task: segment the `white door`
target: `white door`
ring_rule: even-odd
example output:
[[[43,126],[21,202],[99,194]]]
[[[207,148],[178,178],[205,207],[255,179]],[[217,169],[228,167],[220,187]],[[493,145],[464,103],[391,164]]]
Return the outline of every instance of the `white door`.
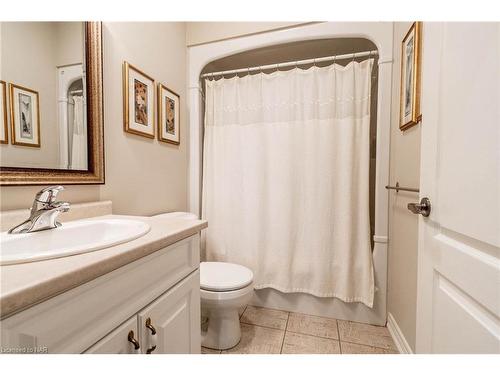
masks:
[[[156,300],[138,314],[139,329],[143,353],[152,354],[199,354],[201,349],[200,299],[199,288],[199,271],[196,271]]]
[[[500,353],[500,117],[500,23],[423,23],[422,116],[421,177],[420,196],[429,198],[432,206],[430,217],[419,219],[417,328],[416,353]]]
[[[100,340],[85,352],[83,354],[133,354],[140,353],[140,346],[137,325],[137,318],[134,314],[134,316]]]

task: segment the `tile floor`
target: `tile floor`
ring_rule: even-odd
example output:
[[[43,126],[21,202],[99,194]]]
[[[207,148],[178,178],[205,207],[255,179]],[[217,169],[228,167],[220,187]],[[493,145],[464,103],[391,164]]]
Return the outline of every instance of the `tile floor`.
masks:
[[[203,354],[320,354],[397,354],[397,350],[386,327],[375,326],[353,322],[289,312],[252,306],[247,306],[240,319],[242,335],[240,343],[231,349],[222,351],[202,348]]]

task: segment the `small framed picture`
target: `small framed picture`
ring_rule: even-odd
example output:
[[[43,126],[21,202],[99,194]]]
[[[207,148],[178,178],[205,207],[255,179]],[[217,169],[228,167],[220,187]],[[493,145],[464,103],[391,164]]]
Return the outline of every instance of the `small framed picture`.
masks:
[[[0,79],[0,144],[8,144],[8,134],[7,113],[7,104],[6,83]]]
[[[178,145],[180,144],[180,96],[160,83],[158,86],[158,131],[159,135],[158,138],[160,141]]]
[[[9,84],[11,121],[11,138],[12,144],[16,145],[32,147],[40,147],[41,142],[40,137],[40,123],[39,100],[39,96],[38,92],[28,88],[13,84]]]
[[[421,22],[414,22],[402,42],[401,62],[400,121],[399,130],[405,130],[415,125],[421,120],[420,107],[420,91],[421,69]]]
[[[154,112],[155,106],[155,83],[154,79],[128,63],[124,61],[123,68],[123,89],[124,111],[124,131],[130,133],[150,138],[155,138],[155,116]]]

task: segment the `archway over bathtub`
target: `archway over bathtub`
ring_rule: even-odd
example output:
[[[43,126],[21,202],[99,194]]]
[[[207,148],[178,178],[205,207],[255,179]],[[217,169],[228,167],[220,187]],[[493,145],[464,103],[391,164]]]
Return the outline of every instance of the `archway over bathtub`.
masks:
[[[374,246],[373,253],[376,291],[374,308],[370,309],[360,304],[347,304],[333,298],[319,298],[301,293],[291,294],[284,294],[272,289],[259,290],[254,296],[253,304],[299,312],[382,325],[386,324],[387,260],[388,209],[388,196],[385,186],[389,179],[389,153],[392,67],[392,23],[353,23],[347,22],[335,23],[325,22],[288,29],[189,47],[188,52],[189,67],[188,72],[189,96],[188,100],[189,122],[189,210],[199,215],[201,203],[202,130],[203,123],[202,112],[202,91],[200,85],[200,75],[207,64],[228,56],[247,51],[275,45],[310,40],[345,38],[361,38],[368,39],[376,46],[378,53],[377,122],[376,168],[375,185],[375,226],[373,236]]]

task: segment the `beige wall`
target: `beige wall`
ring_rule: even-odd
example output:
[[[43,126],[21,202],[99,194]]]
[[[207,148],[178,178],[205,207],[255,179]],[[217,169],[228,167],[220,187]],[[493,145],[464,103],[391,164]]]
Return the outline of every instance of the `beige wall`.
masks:
[[[185,23],[103,23],[104,65],[104,97],[106,184],[94,186],[66,186],[67,190],[60,194],[60,198],[74,203],[104,199],[113,200],[113,213],[145,215],[174,210],[185,210],[187,206],[187,141],[188,137],[186,123],[186,56]],[[181,146],[174,146],[123,132],[122,111],[122,65],[124,59],[128,61],[181,95]],[[41,187],[1,187],[0,210],[30,207],[35,192]]]
[[[83,23],[79,22],[56,22],[54,23],[56,38],[56,65],[60,67],[61,66],[79,63],[83,63],[83,46],[84,42],[83,33]]]
[[[60,168],[60,141],[58,121],[57,82],[57,66],[77,63],[81,63],[83,59],[82,48],[83,42],[82,23],[78,22],[1,22],[0,27],[3,35],[1,47],[3,57],[0,72],[1,79],[9,83],[17,84],[39,92],[41,144],[40,148],[15,146],[10,143],[0,145],[1,166],[17,167]],[[11,137],[9,128],[9,138]]]
[[[57,121],[56,78],[56,37],[54,24],[49,22],[1,22],[2,42],[0,47],[2,51],[2,63],[0,75],[2,80],[37,91],[39,95],[40,129],[41,148],[12,145],[10,123],[9,124],[9,143],[0,145],[0,165],[5,166],[12,166],[56,168],[59,166],[59,137]]]
[[[104,93],[106,126],[105,131],[106,163],[106,183],[101,190],[101,198],[112,200],[114,213],[151,214],[175,210],[185,210],[187,206],[187,142],[188,138],[186,116],[186,60],[185,23],[104,23]],[[176,146],[123,132],[122,109],[122,64],[124,59],[179,94],[181,98],[180,125],[181,144]]]
[[[415,349],[416,322],[417,256],[418,216],[411,213],[407,208],[408,203],[418,201],[418,194],[414,193],[390,191],[389,204],[389,247],[388,312],[392,314],[411,347]],[[398,180],[401,186],[419,187],[420,167],[420,125],[415,126],[404,132],[399,131],[400,58],[401,50],[401,42],[412,23],[394,23],[394,54],[392,98],[390,169],[390,183],[395,184]]]
[[[188,22],[186,32],[186,41],[188,46],[211,42],[246,35],[296,26],[305,23],[295,22]]]

